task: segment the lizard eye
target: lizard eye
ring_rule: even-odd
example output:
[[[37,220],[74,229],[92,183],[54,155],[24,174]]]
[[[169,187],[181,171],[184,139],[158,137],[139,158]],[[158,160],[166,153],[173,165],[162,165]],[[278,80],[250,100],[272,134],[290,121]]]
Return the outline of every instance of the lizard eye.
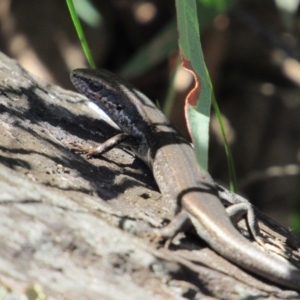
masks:
[[[118,104],[116,108],[118,110],[122,110],[123,109],[122,105]]]
[[[95,91],[93,92],[97,92],[101,90],[101,85],[99,85],[99,84],[95,82],[91,82],[89,85],[90,90]]]

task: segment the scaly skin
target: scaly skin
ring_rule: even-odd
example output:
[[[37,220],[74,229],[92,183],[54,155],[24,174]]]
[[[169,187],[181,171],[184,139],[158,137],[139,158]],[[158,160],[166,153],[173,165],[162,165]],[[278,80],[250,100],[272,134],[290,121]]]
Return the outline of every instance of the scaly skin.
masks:
[[[174,212],[185,211],[191,220],[199,236],[208,243],[210,247],[227,259],[240,266],[271,281],[280,285],[300,291],[300,270],[295,267],[261,251],[241,235],[232,224],[219,198],[213,181],[209,175],[203,178],[198,169],[194,152],[186,140],[177,132],[163,113],[144,95],[124,80],[105,70],[82,69],[72,71],[71,80],[77,90],[99,106],[120,128],[124,133],[117,143],[126,139],[135,154],[147,164],[152,171],[163,197],[166,207]],[[102,146],[89,154],[103,153]]]

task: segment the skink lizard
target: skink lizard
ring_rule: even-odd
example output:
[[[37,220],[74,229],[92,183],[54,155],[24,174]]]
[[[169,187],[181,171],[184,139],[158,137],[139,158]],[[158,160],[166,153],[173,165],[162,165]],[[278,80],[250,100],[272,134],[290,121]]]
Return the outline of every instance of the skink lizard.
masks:
[[[178,232],[186,219],[190,219],[198,234],[211,248],[224,257],[237,265],[280,285],[300,291],[300,269],[267,254],[252,244],[237,231],[220,201],[213,181],[209,174],[204,177],[200,174],[193,149],[189,144],[176,130],[170,123],[166,116],[144,95],[124,80],[106,70],[86,69],[76,69],[71,74],[71,80],[76,89],[97,105],[118,125],[122,132],[98,147],[86,153],[91,156],[102,154],[120,143],[125,142],[131,147],[136,156],[146,163],[153,173],[154,177],[163,196],[163,202],[178,215],[168,226],[173,230],[162,229],[162,236],[166,237]]]

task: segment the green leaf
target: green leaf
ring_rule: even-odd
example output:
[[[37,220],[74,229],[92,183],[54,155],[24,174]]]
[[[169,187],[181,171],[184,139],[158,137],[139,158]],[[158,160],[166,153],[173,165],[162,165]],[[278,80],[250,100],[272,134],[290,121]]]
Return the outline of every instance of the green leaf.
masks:
[[[202,174],[206,174],[208,167],[208,155],[209,133],[210,110],[212,97],[212,88],[209,76],[204,61],[203,53],[200,42],[200,37],[198,21],[196,0],[187,0],[189,1],[176,0],[177,18],[179,37],[179,45],[182,62],[184,67],[193,74],[195,81],[195,86],[186,98],[185,111],[188,122],[188,126],[195,148],[197,160]]]

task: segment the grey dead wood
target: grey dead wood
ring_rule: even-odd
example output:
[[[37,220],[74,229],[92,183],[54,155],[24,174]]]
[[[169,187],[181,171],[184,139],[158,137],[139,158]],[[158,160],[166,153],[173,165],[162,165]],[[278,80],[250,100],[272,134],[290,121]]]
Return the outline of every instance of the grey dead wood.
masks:
[[[0,215],[0,277],[1,291],[18,299],[31,293],[45,294],[47,299],[196,299],[203,297],[228,299],[300,299],[296,292],[283,290],[267,283],[233,265],[209,249],[193,232],[177,237],[169,248],[159,248],[149,240],[151,228],[162,226],[163,222],[173,217],[167,207],[163,207],[160,194],[150,171],[125,149],[113,149],[102,157],[89,160],[71,150],[70,141],[95,145],[104,141],[117,131],[106,119],[95,112],[87,99],[82,96],[31,76],[14,61],[0,53]],[[287,231],[258,211],[263,237],[268,237],[273,241],[268,247],[270,254],[284,256],[299,267],[299,241]],[[227,206],[234,201],[234,195],[222,192]],[[244,235],[249,236],[243,220],[238,225]]]

